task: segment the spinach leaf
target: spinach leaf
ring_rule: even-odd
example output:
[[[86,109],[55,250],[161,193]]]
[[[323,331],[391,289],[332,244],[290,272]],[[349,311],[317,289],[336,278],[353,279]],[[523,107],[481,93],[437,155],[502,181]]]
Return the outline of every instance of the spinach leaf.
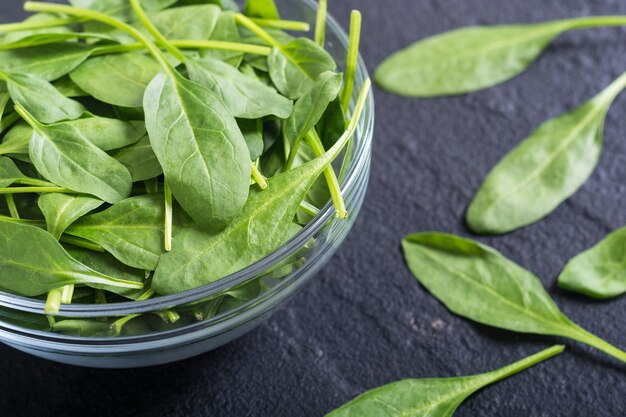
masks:
[[[563,314],[545,290],[536,276],[506,258],[502,254],[491,248],[474,241],[451,235],[436,233],[425,233],[408,236],[402,241],[406,262],[418,281],[423,285],[452,312],[466,318],[487,325],[518,332],[561,336],[587,344],[621,360],[626,362],[626,353],[616,348],[578,326]]]
[[[53,82],[53,86],[62,94],[67,97],[85,97],[90,95],[83,90],[75,83],[71,79],[68,74]]]
[[[81,218],[66,229],[67,234],[83,238],[100,245],[121,262],[134,268],[149,270],[154,270],[163,251],[164,226],[163,219],[165,214],[163,197],[159,194],[149,194],[126,199],[99,213]],[[189,219],[179,210],[174,210],[174,217],[175,233],[190,223]]]
[[[91,319],[63,319],[65,320],[56,321],[52,326],[52,330],[59,333],[81,337],[109,337],[111,334],[111,324],[107,321],[102,321]]]
[[[571,291],[577,292],[597,299],[607,299],[626,293],[626,228],[622,228],[608,235],[608,236],[592,248],[578,255],[568,262],[558,279],[559,287]]]
[[[88,196],[70,195],[59,193],[42,194],[38,200],[38,205],[46,219],[47,229],[58,241],[68,226],[81,217],[93,210],[101,206],[104,202],[101,200]]]
[[[221,12],[209,39],[215,41],[237,42],[241,42],[241,38],[235,20],[235,14],[232,12]],[[201,57],[209,57],[221,60],[233,66],[238,67],[243,59],[244,54],[238,51],[221,50],[211,49],[201,49],[199,53]]]
[[[63,249],[61,245],[52,235],[36,227],[9,222],[0,221],[0,277],[0,290],[26,296],[36,296],[44,294],[51,290],[68,285],[82,284],[115,292],[122,288],[142,288],[143,284],[135,282],[113,278],[95,271],[76,261]]]
[[[0,155],[13,154],[27,154],[29,143],[33,133],[33,129],[25,122],[18,123],[8,131],[0,145]]]
[[[314,86],[296,102],[292,113],[284,124],[284,136],[292,148],[320,121],[330,102],[337,98],[342,85],[343,75],[328,71],[321,74],[315,82]]]
[[[144,108],[146,115],[146,125],[153,149],[162,167],[167,181],[178,202],[191,217],[207,229],[216,230],[222,229],[232,221],[241,210],[248,196],[251,165],[248,148],[235,120],[221,101],[203,85],[187,80],[173,70],[160,73],[148,86],[144,99]]]
[[[547,122],[542,125],[494,167],[479,190],[467,212],[467,222],[472,230],[479,233],[492,234],[505,233],[535,222],[547,215],[568,198],[587,180],[597,165],[602,148],[603,132],[606,113],[614,99],[626,86],[626,72],[599,94],[579,107]]]
[[[331,102],[316,126],[316,130],[324,145],[327,149],[333,146],[336,141],[342,134],[345,127],[346,116],[340,101],[338,98]]]
[[[146,135],[136,143],[125,148],[112,152],[110,155],[120,162],[127,168],[131,175],[133,182],[143,181],[157,177],[163,173],[162,169],[152,148],[148,135]]]
[[[244,7],[244,12],[247,16],[271,19],[281,19],[277,8],[273,0],[246,0]]]
[[[9,93],[13,101],[27,110],[34,118],[43,123],[53,123],[64,120],[71,120],[79,118],[87,109],[79,103],[64,96],[51,84],[47,81],[37,76],[29,74],[17,74],[12,73],[5,74]]]
[[[172,251],[162,256],[153,279],[153,289],[160,294],[172,294],[201,286],[217,280],[248,266],[276,250],[290,238],[293,227],[292,221],[300,204],[314,181],[335,159],[353,135],[369,92],[369,82],[366,82],[363,88],[348,129],[334,147],[322,156],[304,165],[271,178],[267,189],[262,191],[254,189],[240,214],[222,232],[210,233],[198,227],[190,227],[175,237]]]
[[[14,162],[10,158],[4,157],[0,157],[0,188],[4,188],[9,186],[20,180],[27,179],[29,178],[21,172]]]
[[[89,9],[100,12],[104,12],[117,18],[129,20],[133,17],[131,8],[128,0],[68,0],[72,6],[85,9]],[[141,3],[144,8],[149,11],[156,11],[164,9],[176,3],[176,0],[141,0]]]
[[[200,83],[216,94],[222,100],[233,116],[246,119],[255,119],[270,115],[285,119],[292,113],[293,105],[291,101],[277,93],[275,89],[264,84],[256,79],[243,74],[235,68],[230,65],[210,57],[205,57],[198,59],[189,59],[186,64],[191,80]]]
[[[308,38],[299,38],[285,45],[275,45],[268,59],[270,77],[280,92],[288,98],[297,99],[312,89],[315,81],[321,74],[327,71],[334,71],[338,68],[336,62],[325,50]]]
[[[132,179],[127,169],[120,163],[80,135],[70,126],[64,123],[45,125],[41,124],[25,109],[18,105],[16,109],[35,131],[29,143],[29,153],[31,160],[41,175],[50,181],[68,189],[82,193],[90,194],[110,203],[114,203],[123,199],[129,195],[132,187]]]
[[[552,39],[573,27],[569,21],[555,21],[535,24],[508,25],[488,27],[482,26],[463,28],[427,38],[394,54],[382,63],[375,73],[376,82],[384,89],[399,95],[418,97],[430,97],[459,94],[475,91],[495,85],[514,77],[526,69],[543,51]]]
[[[338,409],[326,415],[326,417],[377,417],[381,416],[390,417],[426,416],[431,417],[451,417],[462,402],[480,389],[516,374],[524,370],[559,354],[564,350],[563,346],[556,345],[502,368],[486,373],[470,376],[445,378],[407,379],[391,383],[374,389],[362,394]]]
[[[0,71],[18,74],[31,74],[42,78],[48,81],[53,81],[69,73],[77,67],[89,57],[94,52],[94,46],[86,45],[74,42],[67,42],[49,45],[38,46],[16,50],[12,50],[0,51]]]
[[[114,37],[101,33],[79,32],[53,33],[46,32],[48,33],[36,33],[13,40],[5,38],[0,43],[0,50],[7,50],[24,48],[42,45],[47,45],[67,41],[71,41],[80,39],[116,41]]]
[[[153,13],[148,14],[150,20],[163,36],[168,39],[189,39],[204,40],[209,39],[217,23],[221,11],[218,6],[211,4],[204,4],[202,5],[197,5],[177,7]],[[142,27],[139,23],[137,27]]]
[[[249,149],[251,160],[255,161],[262,155],[264,146],[263,137],[263,120],[261,119],[252,120],[244,119],[239,119],[237,122]]]
[[[152,58],[143,54],[134,52],[119,54],[114,54],[91,58],[87,60],[70,73],[71,79],[78,87],[99,100],[109,104],[125,107],[141,107],[143,103],[143,97],[147,86],[160,70],[159,64]]]

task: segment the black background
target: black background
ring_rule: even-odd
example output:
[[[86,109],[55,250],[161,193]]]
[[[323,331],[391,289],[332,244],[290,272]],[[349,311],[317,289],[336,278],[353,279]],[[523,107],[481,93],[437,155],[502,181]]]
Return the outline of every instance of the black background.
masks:
[[[160,367],[131,370],[95,370],[55,364],[0,346],[0,415],[5,416],[263,416],[273,417],[322,416],[365,390],[402,378],[466,375],[494,369],[563,340],[498,331],[455,317],[417,284],[404,266],[398,242],[408,233],[433,230],[469,235],[463,223],[464,211],[485,174],[509,150],[541,122],[579,104],[601,90],[626,69],[626,30],[613,28],[581,31],[559,37],[536,64],[520,77],[490,90],[454,98],[423,100],[401,98],[376,90],[377,118],[371,183],[365,205],[349,238],[328,265],[310,284],[267,322],[235,342],[199,357]],[[607,302],[595,302],[557,290],[554,279],[567,260],[626,223],[626,97],[619,97],[607,117],[605,147],[600,166],[583,188],[545,221],[504,237],[481,239],[539,275],[564,312],[578,323],[618,346],[626,349],[626,297]],[[330,0],[330,12],[347,27],[350,9],[359,8],[364,14],[362,52],[371,71],[390,53],[422,37],[466,25],[537,21],[574,16],[626,13],[626,2],[615,0],[386,0]],[[626,414],[626,365],[577,343],[568,342],[565,354],[479,392],[462,405],[454,416],[561,417],[622,416]],[[18,1],[3,0],[0,13],[6,21],[21,18]]]

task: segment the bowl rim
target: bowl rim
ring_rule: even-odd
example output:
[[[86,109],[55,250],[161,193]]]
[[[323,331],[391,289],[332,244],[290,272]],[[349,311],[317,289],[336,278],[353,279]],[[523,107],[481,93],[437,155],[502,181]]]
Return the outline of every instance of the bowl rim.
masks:
[[[176,294],[161,296],[143,301],[128,301],[106,304],[62,304],[58,315],[63,317],[88,318],[147,313],[207,299],[229,289],[242,284],[263,273],[294,253],[319,233],[332,221],[346,221],[336,219],[332,202],[328,202],[312,220],[290,240],[277,250],[251,265],[212,283]],[[372,140],[374,121],[374,93],[370,91],[355,134],[360,140],[351,140],[356,144],[350,166],[340,185],[343,194],[351,189],[357,180],[364,161],[368,158]],[[39,315],[44,314],[45,301],[38,300],[0,291],[0,307]],[[330,13],[327,17],[327,28],[337,35],[341,47],[348,48],[349,38],[344,29]],[[360,87],[369,76],[364,60],[359,52],[357,68],[355,78],[355,84]],[[318,4],[314,0],[299,0],[313,10],[317,10]],[[353,99],[358,95],[359,89],[355,87]]]

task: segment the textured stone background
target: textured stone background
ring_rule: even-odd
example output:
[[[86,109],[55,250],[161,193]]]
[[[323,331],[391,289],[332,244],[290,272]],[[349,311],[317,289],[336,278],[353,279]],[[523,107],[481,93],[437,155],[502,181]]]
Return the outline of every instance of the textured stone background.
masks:
[[[455,317],[416,283],[403,264],[398,242],[406,233],[435,230],[469,235],[462,221],[465,208],[488,169],[539,123],[578,104],[599,91],[626,68],[626,30],[598,29],[562,35],[527,73],[499,87],[463,97],[429,100],[404,99],[376,90],[377,114],[372,180],[365,206],[350,237],[332,261],[300,294],[259,328],[225,347],[199,357],[166,366],[135,370],[96,370],[71,367],[45,362],[0,345],[0,415],[5,416],[220,416],[314,417],[323,415],[365,390],[402,378],[465,375],[493,369],[564,340],[498,331]],[[559,305],[575,321],[617,345],[626,348],[626,297],[608,302],[595,302],[556,290],[555,278],[567,260],[626,222],[626,97],[620,97],[608,115],[605,151],[598,169],[582,190],[543,222],[501,238],[481,239],[539,275]],[[557,358],[482,391],[463,404],[454,416],[560,417],[623,416],[626,412],[626,365],[576,343],[566,342],[568,350]],[[423,37],[464,25],[522,22],[596,14],[626,14],[626,2],[615,0],[387,0],[330,0],[332,13],[346,25],[351,7],[364,11],[363,54],[371,70],[393,51]],[[19,17],[18,1],[2,1],[5,17]]]

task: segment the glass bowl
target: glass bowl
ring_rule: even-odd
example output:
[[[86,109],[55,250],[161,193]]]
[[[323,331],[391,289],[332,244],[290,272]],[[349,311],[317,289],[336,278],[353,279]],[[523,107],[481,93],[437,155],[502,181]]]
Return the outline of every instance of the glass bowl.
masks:
[[[347,168],[341,179],[342,188],[350,216],[345,220],[337,219],[330,201],[303,230],[276,252],[243,270],[203,287],[177,294],[144,301],[104,304],[79,304],[63,305],[58,315],[70,320],[91,319],[115,319],[136,313],[157,318],[155,314],[176,307],[176,311],[182,311],[181,318],[172,324],[147,325],[129,335],[123,334],[116,337],[96,337],[74,336],[43,330],[35,330],[39,323],[45,323],[44,302],[0,292],[0,341],[19,350],[44,358],[73,365],[107,368],[139,367],[167,363],[194,356],[212,350],[242,335],[266,319],[325,265],[344,240],[354,223],[364,199],[369,177],[374,115],[374,100],[370,94],[348,154]],[[348,35],[330,15],[327,24],[326,48],[340,65],[347,59]],[[317,4],[311,0],[276,0],[284,18],[314,23]],[[251,299],[234,304],[229,308],[206,314],[223,294],[251,283],[258,283],[263,290]],[[356,77],[354,100],[368,75],[364,62],[360,58]]]

